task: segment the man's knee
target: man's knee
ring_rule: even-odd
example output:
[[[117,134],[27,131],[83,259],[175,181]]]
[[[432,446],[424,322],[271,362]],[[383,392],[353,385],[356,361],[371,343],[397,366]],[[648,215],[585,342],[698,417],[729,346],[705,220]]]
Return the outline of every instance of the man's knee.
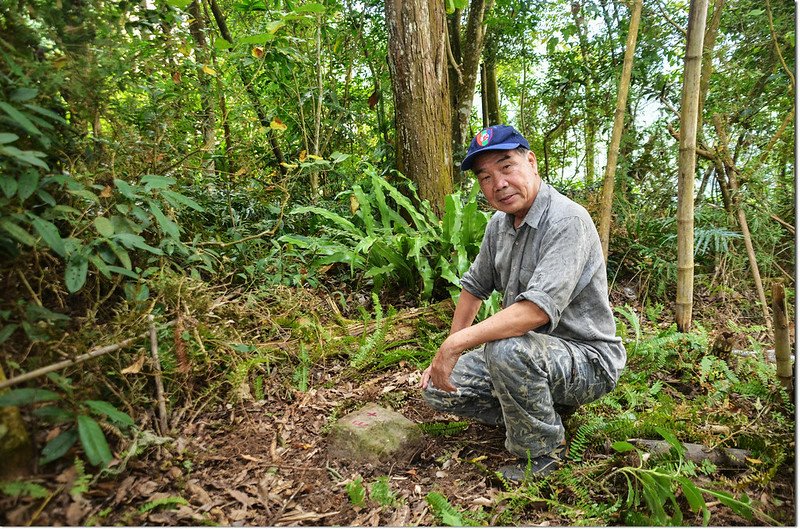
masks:
[[[501,373],[510,371],[515,372],[521,370],[528,372],[533,371],[534,373],[539,370],[546,375],[546,366],[547,362],[544,357],[547,353],[547,342],[536,335],[525,335],[517,337],[512,337],[487,343],[485,348],[486,362],[490,372]]]

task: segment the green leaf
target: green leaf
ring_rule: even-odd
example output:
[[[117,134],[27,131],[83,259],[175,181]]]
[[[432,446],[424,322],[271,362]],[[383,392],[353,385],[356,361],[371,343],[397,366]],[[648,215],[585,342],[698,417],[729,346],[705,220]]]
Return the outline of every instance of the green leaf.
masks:
[[[70,317],[64,314],[52,311],[44,307],[41,307],[33,303],[29,303],[25,309],[26,318],[29,322],[48,321],[46,322],[69,321]]]
[[[61,236],[58,229],[53,223],[36,216],[35,215],[31,222],[31,223],[46,245],[57,254],[62,257],[66,256],[66,251],[64,241]]]
[[[134,272],[129,269],[124,268],[115,266],[108,266],[108,271],[134,279],[139,279],[139,276]]]
[[[33,111],[54,121],[64,124],[68,124],[68,122],[61,116],[51,110],[42,107],[38,105],[29,103],[25,103],[24,106],[29,109]]]
[[[41,457],[38,464],[43,465],[58,459],[65,455],[76,442],[78,438],[78,433],[74,427],[66,430],[53,439],[43,448]]]
[[[105,278],[110,279],[111,277],[111,271],[108,266],[98,254],[93,254],[89,256],[89,260],[95,267]]]
[[[238,41],[241,44],[254,44],[258,45],[265,44],[269,40],[274,39],[272,34],[285,24],[283,21],[274,21],[268,23],[268,28],[272,30],[272,33],[264,33],[253,35],[248,36],[243,38]]]
[[[71,194],[85,199],[90,202],[99,203],[99,199],[97,195],[91,191],[87,189],[69,189],[66,191]]]
[[[295,11],[299,13],[323,13],[326,11],[326,7],[322,4],[316,3],[309,3],[296,7]]]
[[[136,248],[145,250],[156,255],[163,255],[162,250],[149,245],[145,242],[144,238],[138,235],[129,233],[118,233],[113,236],[113,240],[121,242],[125,246],[130,249],[132,248]]]
[[[677,476],[676,479],[681,485],[681,489],[691,509],[695,512],[703,512],[704,518],[704,525],[707,525],[709,516],[710,516],[701,492],[688,478],[681,476]]]
[[[741,516],[749,520],[752,519],[753,513],[749,498],[744,493],[739,501],[729,493],[718,491],[707,491],[717,498],[722,503]]]
[[[5,495],[16,498],[25,497],[40,499],[46,498],[51,495],[51,492],[47,489],[39,484],[20,480],[15,481],[0,482],[0,491]]]
[[[366,235],[350,221],[333,212],[321,207],[311,206],[302,206],[294,209],[290,212],[290,215],[296,215],[306,213],[313,213],[333,222],[338,227],[344,230],[349,234],[359,239],[363,238]]]
[[[17,194],[18,186],[18,181],[13,178],[0,178],[0,189],[2,189],[3,193],[7,198],[11,198]]]
[[[113,457],[104,434],[98,423],[90,417],[85,415],[78,415],[77,419],[78,423],[79,438],[89,461],[92,465],[99,466],[107,466]]]
[[[18,328],[18,324],[8,324],[3,327],[0,331],[0,344],[4,343],[14,332]]]
[[[39,182],[39,173],[33,169],[25,170],[19,175],[18,182],[18,188],[17,193],[20,200],[23,201],[30,197],[37,189]]]
[[[167,4],[171,6],[175,7],[181,10],[184,10],[191,4],[192,0],[167,0]]]
[[[135,200],[139,198],[133,187],[127,182],[123,180],[118,179],[114,179],[114,185],[124,197],[131,200]]]
[[[16,102],[22,102],[27,101],[34,98],[38,95],[38,89],[34,88],[24,87],[20,87],[13,91],[10,96],[9,100]]]
[[[176,180],[173,178],[160,175],[144,175],[141,179],[140,184],[144,185],[145,191],[151,191],[155,189],[167,189],[175,184]]]
[[[221,50],[225,50],[229,49],[233,47],[232,43],[221,37],[216,37],[213,44],[216,49]]]
[[[180,239],[180,232],[177,224],[170,219],[162,212],[157,203],[151,200],[148,203],[151,212],[156,219],[162,231],[166,234],[178,240]]]
[[[180,193],[163,189],[160,193],[160,195],[165,198],[170,205],[176,209],[180,209],[180,205],[185,205],[199,212],[204,212],[204,208],[190,198]]]
[[[73,253],[69,259],[65,272],[65,285],[70,293],[74,293],[80,290],[85,283],[88,269],[88,260],[86,256],[81,253]]]
[[[41,132],[36,127],[24,114],[14,107],[5,102],[0,101],[0,108],[18,125],[28,133],[37,136],[41,136]]]
[[[49,171],[49,166],[42,160],[46,155],[39,151],[34,151],[26,150],[24,151],[12,146],[0,146],[0,153],[26,163],[26,164],[35,166]]]
[[[0,219],[0,227],[16,240],[31,247],[35,246],[35,239],[26,231],[13,222],[8,218]]]
[[[636,450],[636,447],[632,444],[626,441],[616,441],[611,446],[615,451],[623,453],[631,451]]]
[[[19,139],[19,136],[15,134],[11,133],[4,132],[0,132],[0,144],[4,144],[11,143]]]
[[[40,388],[20,388],[10,390],[6,393],[0,395],[0,407],[11,406],[17,406],[57,400],[62,396],[53,391]]]
[[[104,237],[109,238],[113,236],[115,232],[114,226],[108,218],[103,216],[100,216],[95,218],[93,222],[96,230],[100,235]]]
[[[32,411],[32,414],[37,417],[53,424],[57,424],[74,421],[74,415],[68,411],[57,406],[42,406],[44,407],[37,408]]]
[[[660,426],[655,427],[656,432],[660,434],[671,447],[675,449],[677,453],[682,457],[686,451],[686,449],[677,438],[674,433]]]
[[[92,400],[88,400],[83,402],[95,413],[106,416],[111,421],[121,426],[130,427],[135,425],[134,421],[128,414],[121,411],[111,404],[105,401]]]

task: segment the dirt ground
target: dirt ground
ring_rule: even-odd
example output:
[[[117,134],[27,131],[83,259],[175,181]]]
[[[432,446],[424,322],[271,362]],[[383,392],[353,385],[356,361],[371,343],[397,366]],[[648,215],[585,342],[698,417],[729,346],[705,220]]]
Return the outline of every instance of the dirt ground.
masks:
[[[72,465],[56,474],[37,476],[37,482],[56,492],[46,499],[16,499],[0,496],[0,519],[7,525],[220,525],[243,526],[427,526],[441,524],[431,511],[425,495],[434,490],[442,493],[458,510],[492,512],[481,519],[495,526],[505,507],[505,500],[495,503],[503,491],[490,472],[511,459],[503,447],[504,429],[474,424],[454,436],[427,437],[424,449],[410,465],[360,466],[351,461],[330,459],[326,449],[326,434],[333,420],[371,401],[397,410],[418,423],[457,419],[432,412],[422,401],[418,391],[419,371],[409,366],[400,366],[359,384],[339,381],[334,369],[328,369],[327,380],[305,393],[277,389],[263,401],[221,406],[175,420],[185,425],[173,442],[146,448],[138,457],[112,463],[119,475],[98,480],[82,494],[70,494],[77,477]],[[366,485],[385,475],[397,501],[389,507],[368,499],[364,507],[356,507],[347,496],[346,484],[360,475]],[[543,505],[532,503],[516,521],[523,525],[556,526],[570,523]],[[722,508],[711,506],[713,525],[751,525]],[[786,508],[794,509],[793,488],[786,487]]]

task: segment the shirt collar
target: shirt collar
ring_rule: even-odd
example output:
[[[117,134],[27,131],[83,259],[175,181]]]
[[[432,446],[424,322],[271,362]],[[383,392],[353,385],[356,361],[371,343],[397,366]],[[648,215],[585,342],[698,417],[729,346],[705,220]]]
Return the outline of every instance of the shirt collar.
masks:
[[[552,187],[542,180],[537,195],[532,205],[520,225],[527,224],[532,228],[537,229],[540,221],[542,217],[549,207]],[[514,216],[511,214],[506,214],[506,219],[509,226],[513,229]]]

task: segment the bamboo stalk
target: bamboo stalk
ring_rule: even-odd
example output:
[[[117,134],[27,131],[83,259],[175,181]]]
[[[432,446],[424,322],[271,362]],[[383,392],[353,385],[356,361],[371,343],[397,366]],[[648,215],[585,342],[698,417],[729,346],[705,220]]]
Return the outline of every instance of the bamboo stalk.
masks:
[[[782,280],[776,280],[772,285],[772,300],[774,324],[775,347],[776,373],[781,383],[787,390],[791,392],[793,384],[793,373],[791,355],[791,347],[784,285]]]
[[[613,200],[615,174],[623,129],[626,105],[629,90],[642,7],[642,0],[636,0],[634,3],[629,26],[623,63],[623,67],[620,79],[611,140],[608,150],[608,156],[603,183],[601,205],[601,213],[598,229],[604,258],[607,263]]]
[[[677,211],[677,287],[675,315],[677,325],[679,332],[687,332],[691,329],[692,319],[694,275],[694,185],[696,164],[697,132],[703,46],[708,8],[708,0],[692,0],[690,4],[684,65],[684,82],[681,102],[680,119],[681,129],[680,133]]]
[[[154,321],[154,315],[148,315],[151,352],[155,374],[156,393],[159,415],[160,434],[163,436],[167,435],[168,428],[166,404],[165,403],[161,364],[158,354],[158,347],[156,329]]]

